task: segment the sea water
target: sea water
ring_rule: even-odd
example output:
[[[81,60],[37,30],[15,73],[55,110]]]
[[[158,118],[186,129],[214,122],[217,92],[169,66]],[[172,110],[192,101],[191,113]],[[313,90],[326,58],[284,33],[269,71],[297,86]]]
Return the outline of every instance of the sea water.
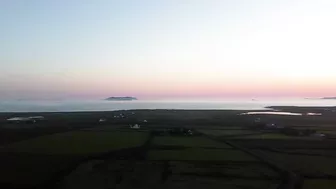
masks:
[[[86,111],[109,111],[118,110],[141,109],[174,109],[197,110],[266,110],[265,106],[336,106],[336,100],[308,99],[259,99],[255,100],[249,99],[230,99],[212,100],[214,99],[206,100],[192,100],[188,99],[184,100],[147,100],[125,101],[88,100],[19,100],[14,101],[12,100],[0,101],[0,112],[63,112]]]

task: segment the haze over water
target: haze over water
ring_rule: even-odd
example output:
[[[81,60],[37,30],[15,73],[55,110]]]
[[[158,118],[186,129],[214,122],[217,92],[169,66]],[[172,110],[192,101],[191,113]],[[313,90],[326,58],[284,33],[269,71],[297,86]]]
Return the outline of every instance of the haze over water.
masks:
[[[280,105],[297,106],[336,106],[336,100],[322,100],[316,99],[312,100],[304,99],[295,99],[259,99],[254,101],[250,99],[223,99],[221,100],[217,99],[207,100],[203,99],[193,100],[190,99],[186,100],[181,99],[179,100],[149,100],[127,101],[116,101],[94,100],[32,100],[10,101],[0,101],[0,112],[63,112],[86,111],[109,111],[118,110],[141,109],[175,109],[198,110],[226,110],[230,109],[237,110],[260,110],[265,109],[266,106]]]

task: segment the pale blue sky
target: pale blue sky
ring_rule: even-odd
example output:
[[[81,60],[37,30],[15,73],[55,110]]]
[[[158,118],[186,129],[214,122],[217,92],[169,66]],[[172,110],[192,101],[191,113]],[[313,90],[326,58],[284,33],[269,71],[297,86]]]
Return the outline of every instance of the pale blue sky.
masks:
[[[144,98],[169,96],[200,97],[248,96],[269,95],[303,96],[336,95],[335,57],[336,29],[334,22],[336,18],[336,1],[330,0],[237,0],[233,1],[217,0],[100,0],[94,1],[60,0],[56,1],[46,0],[1,0],[0,5],[0,98],[38,98],[47,96],[51,98],[76,97],[87,97],[98,98],[113,95],[132,95]]]

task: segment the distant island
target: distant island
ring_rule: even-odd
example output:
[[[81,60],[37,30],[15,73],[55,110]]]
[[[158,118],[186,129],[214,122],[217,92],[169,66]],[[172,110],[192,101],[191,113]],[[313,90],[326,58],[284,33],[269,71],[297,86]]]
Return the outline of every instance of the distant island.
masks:
[[[318,99],[322,100],[320,99],[325,100],[336,100],[336,97],[321,97],[319,98],[305,98],[303,99],[312,100],[320,100]]]
[[[108,97],[110,98],[106,98],[105,100],[112,101],[128,101],[137,100],[137,98],[133,97]]]
[[[320,99],[327,99],[325,100],[332,99],[336,100],[336,97],[324,97]]]

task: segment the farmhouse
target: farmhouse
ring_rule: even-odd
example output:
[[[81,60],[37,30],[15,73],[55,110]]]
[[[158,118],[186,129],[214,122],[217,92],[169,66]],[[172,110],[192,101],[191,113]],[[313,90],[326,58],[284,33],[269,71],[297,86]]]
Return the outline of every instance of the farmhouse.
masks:
[[[133,124],[135,125],[130,125],[130,128],[135,129],[140,129],[140,125],[138,124]]]

